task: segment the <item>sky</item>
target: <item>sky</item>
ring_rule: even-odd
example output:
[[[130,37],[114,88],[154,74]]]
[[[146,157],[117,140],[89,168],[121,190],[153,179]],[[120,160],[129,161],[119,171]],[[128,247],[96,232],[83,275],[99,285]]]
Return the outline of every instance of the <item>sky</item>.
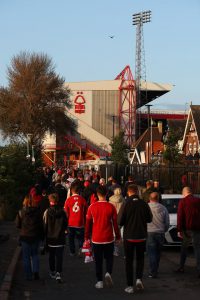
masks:
[[[134,77],[135,70],[136,27],[132,25],[132,15],[146,10],[152,10],[152,22],[143,25],[146,71],[146,77],[147,81],[173,84],[173,90],[152,103],[155,109],[164,108],[182,110],[186,109],[191,104],[200,104],[200,94],[199,90],[200,82],[200,57],[200,0],[83,0],[0,0],[0,86],[7,86],[7,68],[10,64],[12,57],[23,51],[44,53],[51,57],[55,65],[56,72],[68,82],[107,80],[112,80],[121,72],[126,65],[130,65]],[[114,35],[113,40],[108,36]]]

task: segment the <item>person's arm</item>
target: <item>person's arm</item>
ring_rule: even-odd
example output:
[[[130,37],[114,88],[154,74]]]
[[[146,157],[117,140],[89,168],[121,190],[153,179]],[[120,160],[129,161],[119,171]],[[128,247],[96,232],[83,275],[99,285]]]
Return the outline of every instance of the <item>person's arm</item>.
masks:
[[[153,216],[151,210],[149,206],[145,201],[144,203],[146,207],[146,223],[151,223],[153,218]]]
[[[117,222],[117,212],[115,207],[113,205],[113,226],[116,238],[116,240],[120,240],[121,238],[120,232],[119,229]]]
[[[21,213],[21,209],[17,214],[17,215],[15,219],[15,223],[17,228],[21,229],[22,222]]]
[[[85,232],[85,240],[87,240],[91,238],[92,228],[93,220],[90,207],[89,206],[86,217]]]
[[[183,200],[180,200],[178,205],[177,216],[177,230],[180,234],[185,228],[184,223],[185,222],[185,218],[183,206]]]
[[[124,226],[126,218],[126,213],[125,211],[126,207],[126,203],[123,203],[119,211],[117,219],[118,225],[122,227],[123,226]]]
[[[169,214],[166,208],[165,209],[165,217],[164,221],[165,227],[165,232],[168,230],[169,226]]]

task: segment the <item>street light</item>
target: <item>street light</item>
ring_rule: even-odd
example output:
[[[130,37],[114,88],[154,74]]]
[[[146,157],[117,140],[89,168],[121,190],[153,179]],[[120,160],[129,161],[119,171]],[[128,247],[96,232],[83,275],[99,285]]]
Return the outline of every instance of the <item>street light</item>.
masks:
[[[151,120],[151,124],[150,121],[150,109],[152,105],[148,104],[144,106],[146,106],[147,107],[148,111],[147,110],[148,118],[148,135],[149,139],[148,144],[148,163],[150,162],[150,158],[152,154],[153,150],[152,152],[153,149],[152,144],[152,117]],[[151,127],[151,131],[150,129]]]
[[[137,123],[138,134],[140,137],[141,131],[141,114],[140,109],[142,105],[141,94],[141,82],[142,78],[146,83],[146,77],[145,58],[144,47],[143,28],[143,24],[151,21],[151,12],[149,9],[148,11],[144,11],[139,13],[133,14],[133,25],[136,26],[136,46],[135,67],[135,76],[136,88],[137,102],[138,114]]]
[[[30,153],[31,137],[32,139],[33,134],[29,134],[31,133],[27,134],[27,153],[26,158],[29,159],[30,159],[31,156]]]
[[[115,117],[117,116],[113,115],[112,114],[112,118],[113,132],[113,140],[114,142],[115,132]]]

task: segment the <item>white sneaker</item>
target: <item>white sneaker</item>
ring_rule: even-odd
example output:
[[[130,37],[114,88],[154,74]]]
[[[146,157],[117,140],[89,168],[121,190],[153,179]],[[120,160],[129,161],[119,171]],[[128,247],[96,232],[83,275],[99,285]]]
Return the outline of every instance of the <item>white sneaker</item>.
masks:
[[[58,271],[55,276],[56,281],[60,283],[62,282],[60,273]]]
[[[99,289],[103,288],[103,281],[99,281],[95,284],[95,288]]]
[[[144,290],[144,286],[141,279],[137,279],[136,282],[136,289],[139,290]]]
[[[113,283],[111,275],[107,272],[105,275],[105,282],[108,287],[113,287]]]
[[[125,288],[125,292],[130,293],[134,293],[134,291],[133,286],[129,286]]]

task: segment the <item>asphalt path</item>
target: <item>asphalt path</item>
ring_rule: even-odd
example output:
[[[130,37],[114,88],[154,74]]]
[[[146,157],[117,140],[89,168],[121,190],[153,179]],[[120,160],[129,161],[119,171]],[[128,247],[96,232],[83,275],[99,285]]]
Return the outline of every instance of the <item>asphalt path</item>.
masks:
[[[96,300],[103,299],[116,300],[129,299],[133,297],[136,299],[161,300],[169,299],[186,300],[200,299],[200,278],[197,277],[195,266],[195,261],[193,253],[191,251],[186,263],[186,269],[184,274],[178,274],[173,271],[177,268],[179,257],[179,249],[175,248],[165,248],[162,255],[159,276],[156,280],[148,278],[148,261],[146,256],[145,261],[145,270],[143,282],[145,287],[144,291],[132,294],[128,294],[123,291],[126,286],[124,262],[123,251],[119,257],[115,257],[113,273],[114,288],[108,288],[106,287],[98,291],[94,286],[96,282],[95,275],[94,263],[84,264],[84,257],[69,257],[68,246],[66,246],[64,258],[63,283],[59,284],[53,279],[49,278],[48,269],[48,253],[40,257],[40,275],[41,279],[37,281],[25,281],[21,257],[17,265],[9,300],[27,299],[25,300],[63,300]]]

